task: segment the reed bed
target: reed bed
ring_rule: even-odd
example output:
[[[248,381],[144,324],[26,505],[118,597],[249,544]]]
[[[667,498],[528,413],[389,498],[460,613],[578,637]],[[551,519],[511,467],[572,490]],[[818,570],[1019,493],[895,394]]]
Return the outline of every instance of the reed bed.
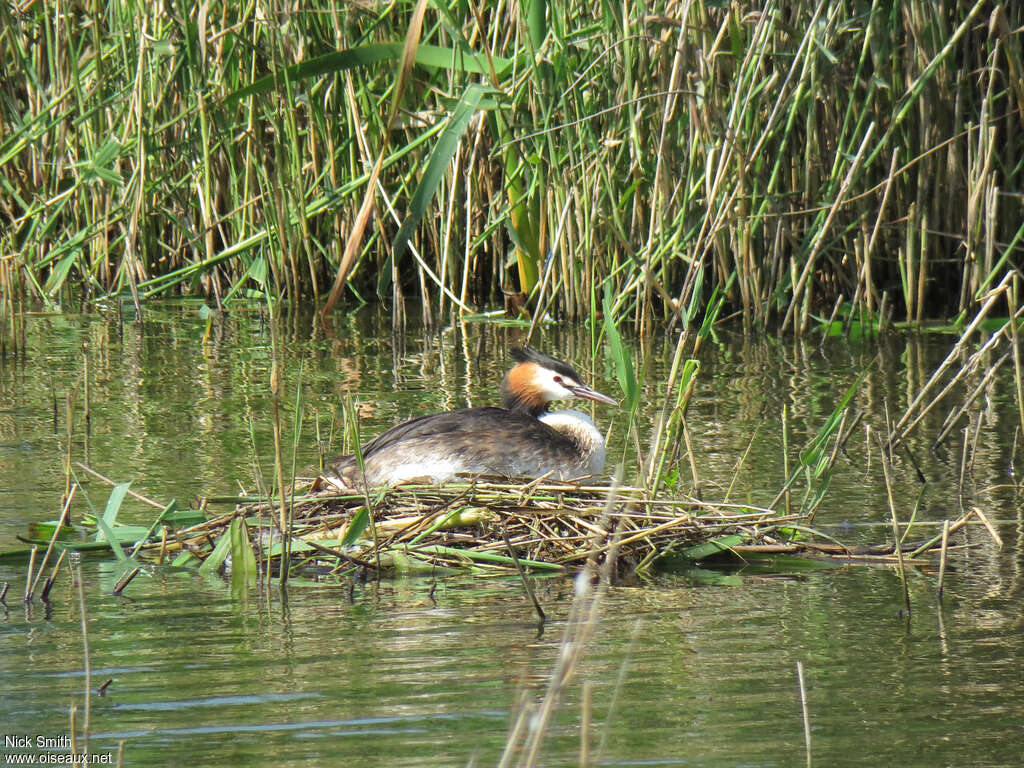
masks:
[[[811,0],[757,6],[672,0],[644,4],[511,2],[477,7],[403,3],[289,6],[185,4],[174,8],[115,0],[106,4],[14,3],[0,7],[0,56],[8,65],[0,86],[0,322],[7,347],[20,343],[17,315],[24,305],[54,307],[119,295],[139,303],[150,297],[201,294],[219,306],[251,298],[350,306],[376,294],[391,297],[400,316],[403,296],[419,295],[426,320],[478,311],[508,298],[515,310],[585,319],[602,313],[645,330],[658,322],[697,319],[718,290],[726,315],[801,332],[817,321],[845,331],[962,315],[1019,263],[1022,250],[1024,6],[990,0],[888,3]]]

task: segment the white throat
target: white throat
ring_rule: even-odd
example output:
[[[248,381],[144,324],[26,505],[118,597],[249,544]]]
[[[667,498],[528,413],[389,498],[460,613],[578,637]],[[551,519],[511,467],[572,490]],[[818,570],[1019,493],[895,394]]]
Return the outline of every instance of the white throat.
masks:
[[[570,438],[579,446],[586,470],[591,474],[599,474],[603,471],[606,453],[604,438],[590,417],[585,413],[572,409],[564,409],[541,414],[539,420],[558,432]]]

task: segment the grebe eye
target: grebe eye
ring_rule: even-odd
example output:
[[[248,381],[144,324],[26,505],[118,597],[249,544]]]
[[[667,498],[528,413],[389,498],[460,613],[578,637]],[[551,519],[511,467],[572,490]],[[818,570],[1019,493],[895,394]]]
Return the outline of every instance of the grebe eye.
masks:
[[[553,378],[554,382],[558,384],[563,384],[563,380],[561,376],[556,374]]]

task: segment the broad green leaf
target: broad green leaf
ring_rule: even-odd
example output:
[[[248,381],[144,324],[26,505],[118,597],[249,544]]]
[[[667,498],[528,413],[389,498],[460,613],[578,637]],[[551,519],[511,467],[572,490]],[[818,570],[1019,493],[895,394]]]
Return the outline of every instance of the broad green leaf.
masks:
[[[723,571],[692,567],[675,570],[670,568],[669,572],[677,574],[696,584],[711,586],[742,586],[743,578],[735,573],[727,573]]]
[[[367,45],[334,52],[303,61],[286,68],[277,76],[280,82],[286,77],[291,81],[295,81],[387,61],[398,61],[402,59],[404,44],[396,42]],[[446,69],[478,74],[490,74],[486,56],[482,54],[475,57],[467,56],[455,49],[422,44],[418,48],[415,59],[417,65],[440,69]],[[274,75],[268,75],[228,95],[224,100],[227,105],[249,96],[268,91],[275,87]],[[503,76],[512,65],[512,60],[499,57],[490,57],[498,77]]]
[[[110,546],[117,560],[126,562],[127,558],[111,527],[107,523],[104,518],[98,518],[97,523],[99,530],[97,534],[97,541],[102,536]]]
[[[202,573],[216,573],[221,568],[225,561],[231,550],[231,538],[230,528],[219,537],[213,550],[203,561],[198,570]]]
[[[131,483],[116,484],[109,495],[105,510],[102,517],[103,521],[109,526],[114,526],[122,503],[130,487]]]
[[[256,585],[257,577],[257,566],[255,557],[244,520],[236,516],[231,522],[228,533],[230,538],[231,564],[231,579],[233,592],[239,592]]]
[[[355,514],[341,542],[341,547],[348,547],[355,543],[366,528],[370,519],[368,509],[364,506]]]
[[[734,534],[715,539],[707,542],[684,549],[680,554],[692,560],[701,560],[731,549],[743,543],[746,539],[740,535]]]
[[[53,535],[57,527],[57,521],[45,521],[36,523],[30,523],[28,527],[29,538],[35,540],[42,540],[48,542]],[[88,532],[85,527],[78,525],[62,525],[56,541],[72,542],[75,541],[80,541]]]
[[[76,248],[72,251],[60,259],[52,269],[45,283],[45,289],[48,295],[52,298],[60,291],[69,273],[71,268],[81,256],[81,250]]]
[[[177,567],[192,567],[198,560],[195,554],[187,550],[183,550],[171,563],[172,566]]]
[[[415,552],[430,554],[443,554],[462,558],[474,561],[513,566],[515,561],[509,556],[496,554],[491,552],[479,552],[448,547],[440,545],[432,545],[423,547],[417,547]],[[543,570],[564,570],[564,566],[558,564],[541,561],[530,560],[519,557],[518,562],[525,568],[533,568]]]

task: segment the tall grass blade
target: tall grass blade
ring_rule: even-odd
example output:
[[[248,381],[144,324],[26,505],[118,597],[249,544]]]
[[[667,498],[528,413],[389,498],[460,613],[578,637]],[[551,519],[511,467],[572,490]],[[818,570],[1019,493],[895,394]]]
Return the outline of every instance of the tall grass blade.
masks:
[[[426,0],[418,0],[409,27],[403,49],[403,55],[381,148],[366,187],[364,198],[351,233],[346,242],[346,247],[327,300],[321,312],[321,317],[325,318],[329,315],[340,298],[345,283],[352,268],[374,205],[377,182],[387,149],[390,137],[390,128],[396,118],[404,91],[410,78],[421,36],[423,20],[427,4]]]
[[[413,232],[419,224],[430,202],[448,170],[457,147],[473,115],[479,106],[481,98],[489,90],[477,84],[472,84],[466,89],[449,118],[429,158],[422,177],[410,201],[409,210],[394,240],[390,255],[379,272],[378,293],[382,294],[390,282],[393,271],[392,261],[397,269],[401,267],[401,261]]]
[[[639,405],[640,387],[631,358],[624,348],[614,317],[610,286],[606,282],[603,300],[603,318],[604,330],[615,366],[617,380],[625,396],[625,404],[631,424],[635,416]]]

